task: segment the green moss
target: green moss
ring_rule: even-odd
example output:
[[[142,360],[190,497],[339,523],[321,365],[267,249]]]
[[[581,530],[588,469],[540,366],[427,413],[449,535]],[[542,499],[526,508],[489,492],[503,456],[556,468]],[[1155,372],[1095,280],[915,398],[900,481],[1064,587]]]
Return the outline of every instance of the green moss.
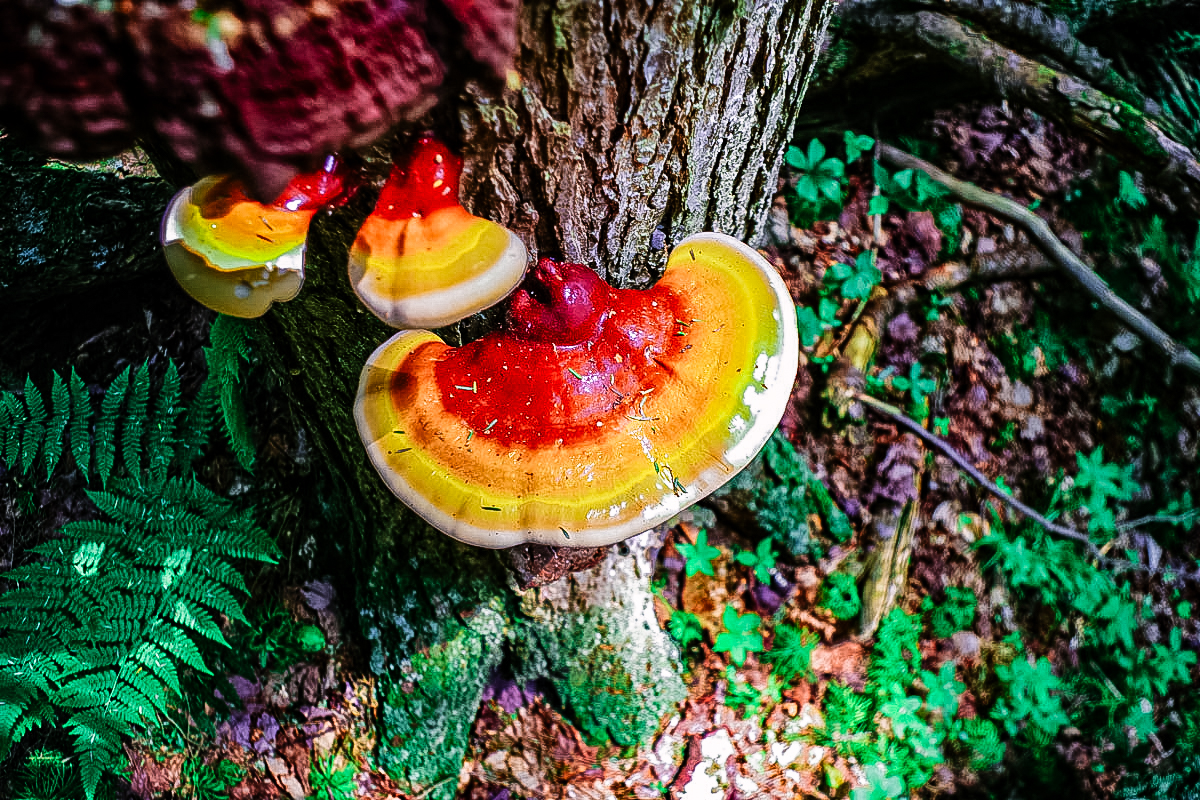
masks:
[[[406,681],[386,681],[380,692],[384,699],[381,712],[379,763],[408,792],[421,792],[431,798],[453,799],[458,775],[467,749],[469,732],[486,682],[500,661],[505,633],[505,618],[496,607],[487,607],[480,610],[447,641],[413,656],[405,665]]]
[[[124,178],[118,175],[47,166],[44,157],[22,149],[8,139],[0,142],[0,181],[6,189],[0,197],[0,217],[6,223],[0,227],[0,298],[10,307],[49,294],[46,287],[53,286],[56,293],[78,292],[118,275],[125,278],[163,270],[157,234],[159,218],[174,190],[162,179]]]
[[[557,643],[556,660],[566,672],[555,681],[556,690],[591,744],[603,744],[610,741],[622,746],[630,746],[649,741],[663,720],[687,695],[673,655],[636,647],[627,633],[612,631],[597,613],[589,613],[563,628]]]

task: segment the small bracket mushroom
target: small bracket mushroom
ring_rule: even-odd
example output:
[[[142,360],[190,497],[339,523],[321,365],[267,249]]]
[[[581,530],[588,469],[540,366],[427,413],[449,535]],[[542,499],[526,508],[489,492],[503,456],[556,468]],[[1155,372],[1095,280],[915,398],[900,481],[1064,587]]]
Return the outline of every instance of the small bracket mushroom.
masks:
[[[781,419],[794,381],[798,358],[798,336],[793,303],[778,273],[752,249],[726,235],[707,233],[687,238],[673,250],[658,285],[646,291],[613,289],[584,266],[542,259],[510,301],[506,328],[454,349],[429,331],[401,331],[372,354],[361,376],[354,414],[371,461],[390,488],[429,523],[461,541],[487,547],[508,547],[525,542],[584,547],[610,544],[661,524],[728,481],[757,454]]]
[[[470,215],[458,202],[461,159],[431,136],[422,137],[416,144],[405,166],[394,166],[375,207],[362,226],[349,254],[350,282],[362,302],[387,324],[399,328],[433,328],[448,325],[503,300],[521,280],[526,268],[527,250],[517,235],[494,222]]]
[[[248,198],[239,179],[228,175],[209,176],[176,194],[163,216],[161,238],[168,264],[181,287],[198,302],[221,313],[246,318],[262,316],[274,302],[294,299],[303,284],[306,240],[310,222],[318,210],[343,203],[348,199],[349,177],[344,162],[332,155],[327,158],[322,170],[294,177],[283,192],[272,204],[261,204]]]

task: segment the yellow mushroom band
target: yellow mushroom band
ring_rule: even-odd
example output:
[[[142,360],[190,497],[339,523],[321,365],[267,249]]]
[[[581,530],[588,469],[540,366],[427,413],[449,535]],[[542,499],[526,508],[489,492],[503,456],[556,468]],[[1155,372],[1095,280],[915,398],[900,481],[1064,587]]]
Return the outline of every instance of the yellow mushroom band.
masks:
[[[180,286],[198,302],[224,314],[241,317],[260,317],[274,302],[294,299],[303,284],[306,239],[311,221],[318,210],[344,202],[349,186],[350,174],[339,157],[329,156],[321,170],[296,176],[271,204],[259,203],[247,197],[239,180],[229,175],[209,176],[175,194],[164,215],[160,233],[166,259]]]
[[[364,305],[389,325],[399,328],[430,328],[448,325],[501,301],[517,286],[526,270],[527,252],[519,237],[498,224],[469,214],[458,202],[458,184],[461,160],[431,136],[418,141],[406,165],[394,168],[371,215],[366,219],[350,251],[349,274],[352,287]]]

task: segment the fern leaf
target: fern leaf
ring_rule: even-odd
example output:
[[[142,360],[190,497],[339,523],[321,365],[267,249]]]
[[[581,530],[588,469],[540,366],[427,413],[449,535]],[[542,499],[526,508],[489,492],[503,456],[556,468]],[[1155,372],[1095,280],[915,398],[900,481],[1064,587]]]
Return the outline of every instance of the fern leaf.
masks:
[[[53,414],[47,426],[43,451],[46,474],[48,479],[52,475],[62,454],[64,433],[69,420],[71,411],[69,391],[61,376],[54,372],[50,397]]]
[[[117,429],[120,413],[130,376],[130,367],[126,368],[112,383],[105,394],[102,404],[101,413],[95,428],[95,466],[102,485],[107,484],[115,460]]]
[[[214,641],[228,645],[222,633],[208,612],[191,601],[182,598],[175,601],[171,610],[171,620],[184,628],[195,632]]]
[[[248,471],[252,471],[255,461],[255,449],[245,406],[238,391],[238,385],[235,379],[222,385],[219,396],[227,433],[232,450],[240,465]]]
[[[62,528],[64,538],[81,541],[93,541],[115,546],[119,546],[126,542],[129,534],[124,526],[104,520],[72,521]]]
[[[193,571],[227,587],[232,590],[244,594],[249,594],[249,590],[240,571],[235,568],[227,562],[203,551],[196,554]]]
[[[214,382],[206,381],[201,387],[189,406],[180,424],[175,454],[183,471],[189,471],[192,463],[207,443],[211,432],[217,420],[217,388]]]
[[[174,361],[169,361],[162,383],[155,400],[153,411],[150,417],[146,448],[148,465],[147,470],[155,484],[164,481],[172,457],[175,444],[175,431],[177,419],[182,411],[180,403],[180,380]]]
[[[154,643],[179,661],[201,673],[212,675],[211,671],[204,662],[199,650],[193,641],[180,629],[163,621],[156,621],[147,630],[147,640]]]
[[[166,698],[163,685],[158,681],[150,671],[142,669],[135,660],[129,659],[120,674],[122,684],[118,689],[118,695],[131,699],[128,688],[133,690],[144,699],[147,710],[146,716],[153,717],[155,712],[159,710],[165,710],[166,704]]]
[[[177,670],[170,655],[150,641],[143,641],[133,653],[134,660],[151,673],[164,685],[177,694],[181,692]]]
[[[111,669],[87,674],[68,682],[51,696],[51,700],[54,704],[69,708],[89,708],[103,704],[112,693],[118,680],[115,671]]]
[[[72,367],[70,382],[70,432],[71,450],[76,466],[85,480],[89,480],[91,440],[89,428],[93,411],[88,391],[83,381]]]
[[[26,411],[26,418],[24,432],[22,438],[22,471],[28,474],[37,456],[44,438],[46,423],[46,411],[41,393],[33,383],[29,376],[26,376],[24,395]]]
[[[21,403],[14,394],[4,393],[0,398],[0,437],[0,457],[9,468],[14,467],[20,446],[23,415],[21,411]]]
[[[152,604],[139,603],[125,607],[123,614],[106,617],[96,629],[92,631],[92,639],[100,647],[112,644],[120,645],[131,641],[135,641],[139,638],[146,616],[153,611]],[[152,608],[145,608],[148,604]]]
[[[183,596],[189,598],[198,605],[209,608],[232,619],[243,622],[247,622],[236,599],[228,590],[218,584],[204,580],[194,575],[185,575],[175,581],[173,588]]]
[[[248,362],[251,350],[251,324],[244,320],[221,315],[214,322],[210,329],[211,346],[204,350],[209,373],[207,381],[215,384],[225,429],[232,449],[240,465],[249,472],[254,468],[255,451],[245,407],[239,392],[239,378],[242,362]]]
[[[0,701],[0,759],[4,758],[9,752],[13,744],[17,743],[28,733],[34,729],[48,724],[52,724],[54,720],[53,707],[47,702],[40,700],[26,704],[22,703]]]
[[[130,385],[123,416],[122,431],[122,457],[126,469],[131,476],[140,476],[141,468],[142,439],[149,402],[150,380],[148,362],[143,362],[134,374]]]
[[[96,788],[104,772],[115,766],[121,743],[121,728],[114,724],[114,720],[92,708],[71,717],[65,725],[74,737],[77,762],[79,766],[86,800],[94,800]]]
[[[157,709],[150,699],[146,697],[131,687],[122,684],[118,694],[105,703],[103,710],[107,717],[119,723],[121,727],[126,728],[134,726],[142,726],[155,718]]]

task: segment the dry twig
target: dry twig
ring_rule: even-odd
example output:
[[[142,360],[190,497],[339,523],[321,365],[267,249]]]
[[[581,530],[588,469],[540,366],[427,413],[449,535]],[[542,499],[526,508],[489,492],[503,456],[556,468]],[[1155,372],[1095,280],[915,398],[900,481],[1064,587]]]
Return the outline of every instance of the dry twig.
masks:
[[[1109,288],[1102,278],[1068,248],[1054,233],[1046,222],[1017,202],[953,177],[924,160],[889,145],[881,144],[878,150],[882,161],[899,167],[924,171],[932,179],[946,188],[963,201],[1023,227],[1034,242],[1076,280],[1094,298],[1114,313],[1126,326],[1164,352],[1169,358],[1172,365],[1178,365],[1200,376],[1200,357],[1178,344],[1165,332]]]
[[[1191,571],[1166,568],[1156,568],[1126,560],[1109,558],[1081,531],[1057,524],[1006,492],[997,484],[989,479],[962,454],[896,407],[861,392],[855,392],[854,399],[908,429],[932,449],[949,460],[991,494],[1020,514],[1036,522],[1051,534],[1079,542],[1098,564],[1120,571],[1139,571],[1154,575],[1167,575],[1190,580],[1200,579],[1200,571]],[[1173,521],[1176,517],[1163,516],[1134,520],[1134,525],[1157,520]],[[1181,518],[1191,515],[1177,515]]]

